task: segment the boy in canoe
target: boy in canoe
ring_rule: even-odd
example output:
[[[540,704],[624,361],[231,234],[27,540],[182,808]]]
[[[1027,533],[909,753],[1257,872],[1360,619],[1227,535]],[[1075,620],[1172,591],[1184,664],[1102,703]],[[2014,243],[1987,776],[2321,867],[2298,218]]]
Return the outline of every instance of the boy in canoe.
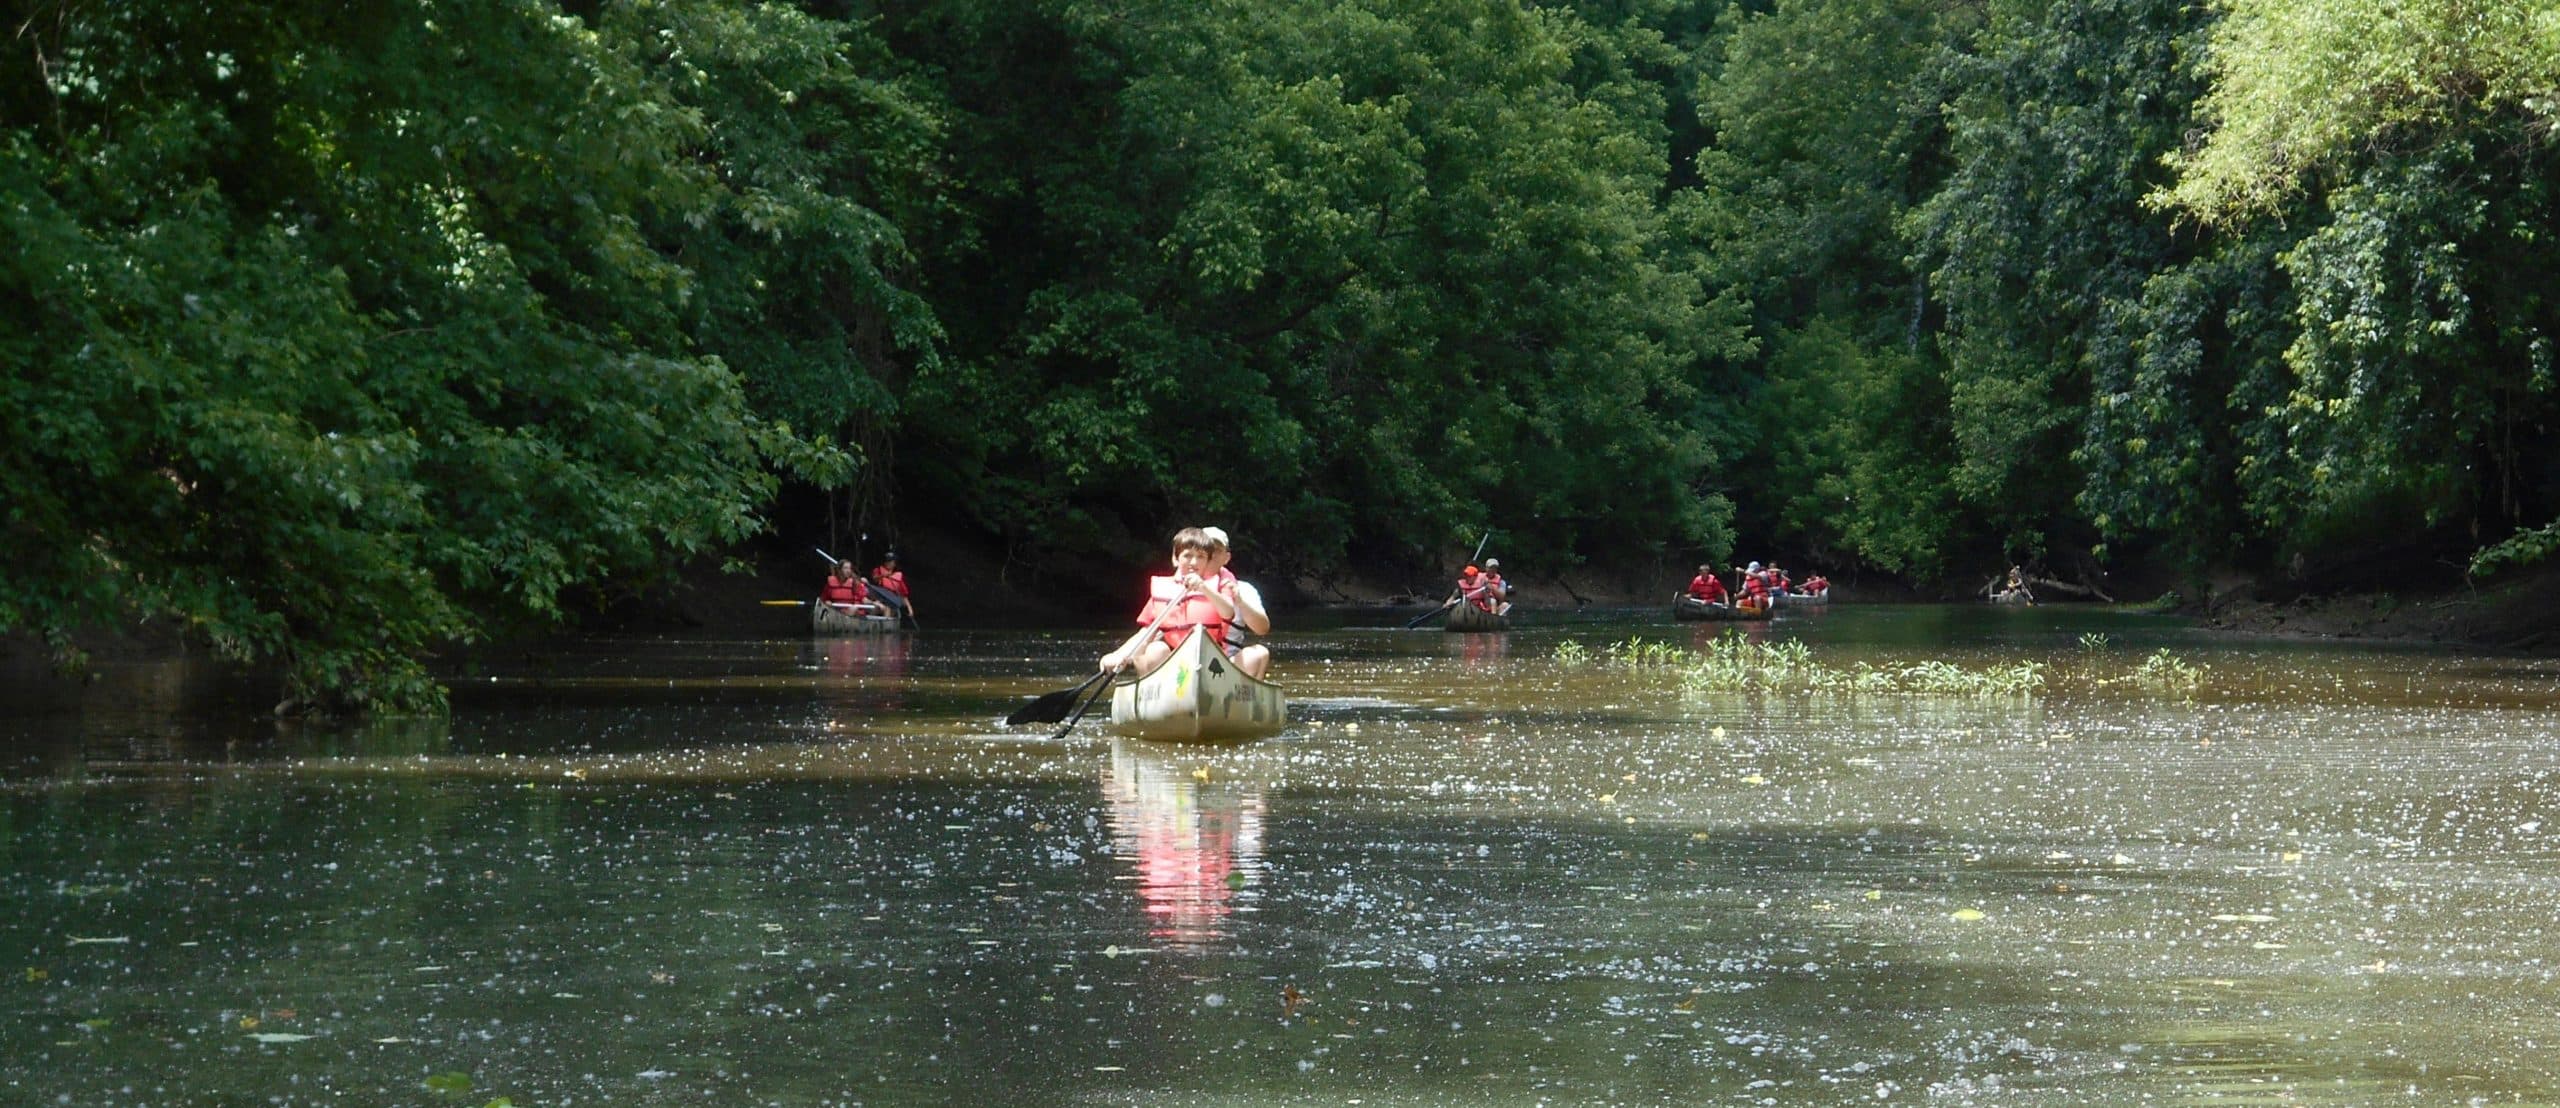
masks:
[[[1191,527],[1177,532],[1173,539],[1172,574],[1150,578],[1149,598],[1136,617],[1144,627],[1098,661],[1100,670],[1133,668],[1142,674],[1155,668],[1193,633],[1204,633],[1247,674],[1259,678],[1270,664],[1267,647],[1231,645],[1231,629],[1238,626],[1257,633],[1266,632],[1269,624],[1256,592],[1224,568],[1230,556],[1222,529]]]

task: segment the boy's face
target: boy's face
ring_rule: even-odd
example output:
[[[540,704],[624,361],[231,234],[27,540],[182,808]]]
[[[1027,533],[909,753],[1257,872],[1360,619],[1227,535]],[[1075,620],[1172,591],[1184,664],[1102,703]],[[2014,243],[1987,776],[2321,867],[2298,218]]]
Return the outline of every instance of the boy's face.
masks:
[[[1215,564],[1212,554],[1208,551],[1192,547],[1175,547],[1172,556],[1172,562],[1178,573],[1189,573],[1202,576],[1215,570]]]

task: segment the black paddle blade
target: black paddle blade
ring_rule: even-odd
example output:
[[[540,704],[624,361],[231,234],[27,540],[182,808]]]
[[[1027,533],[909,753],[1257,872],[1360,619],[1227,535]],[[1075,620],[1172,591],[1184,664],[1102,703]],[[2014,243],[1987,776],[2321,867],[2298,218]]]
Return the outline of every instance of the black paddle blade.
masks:
[[[1441,606],[1416,617],[1404,625],[1404,629],[1413,629],[1429,619],[1444,613],[1454,606],[1454,602]]]
[[[1050,737],[1053,741],[1062,738],[1069,733],[1097,701],[1110,694],[1113,686],[1107,682],[1094,688],[1091,694],[1085,697],[1081,702]]]
[[[1109,677],[1107,673],[1097,673],[1075,687],[1042,694],[1009,715],[1004,722],[1009,726],[1017,726],[1029,723],[1055,723],[1066,719],[1075,708],[1077,700],[1095,683]]]

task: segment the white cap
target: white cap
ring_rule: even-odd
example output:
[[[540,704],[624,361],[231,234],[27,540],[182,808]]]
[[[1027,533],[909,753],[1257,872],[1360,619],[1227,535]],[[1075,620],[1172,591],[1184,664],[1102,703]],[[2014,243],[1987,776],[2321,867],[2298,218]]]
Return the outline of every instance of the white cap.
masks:
[[[1755,560],[1750,562],[1747,567],[1747,571],[1755,572],[1761,569],[1761,563]]]
[[[1199,529],[1203,534],[1220,547],[1232,547],[1228,535],[1222,528],[1212,526]]]
[[[1488,568],[1495,567],[1500,565],[1498,558],[1489,558],[1484,561],[1483,565]]]

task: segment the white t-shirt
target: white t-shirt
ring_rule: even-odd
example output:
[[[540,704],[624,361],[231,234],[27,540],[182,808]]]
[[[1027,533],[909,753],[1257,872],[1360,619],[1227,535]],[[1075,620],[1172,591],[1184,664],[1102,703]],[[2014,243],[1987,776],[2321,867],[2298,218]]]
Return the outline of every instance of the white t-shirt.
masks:
[[[1251,634],[1252,628],[1243,621],[1243,613],[1248,610],[1262,614],[1267,622],[1268,616],[1258,590],[1248,582],[1238,579],[1234,584],[1231,595],[1238,608],[1238,618],[1235,622],[1236,627]]]

